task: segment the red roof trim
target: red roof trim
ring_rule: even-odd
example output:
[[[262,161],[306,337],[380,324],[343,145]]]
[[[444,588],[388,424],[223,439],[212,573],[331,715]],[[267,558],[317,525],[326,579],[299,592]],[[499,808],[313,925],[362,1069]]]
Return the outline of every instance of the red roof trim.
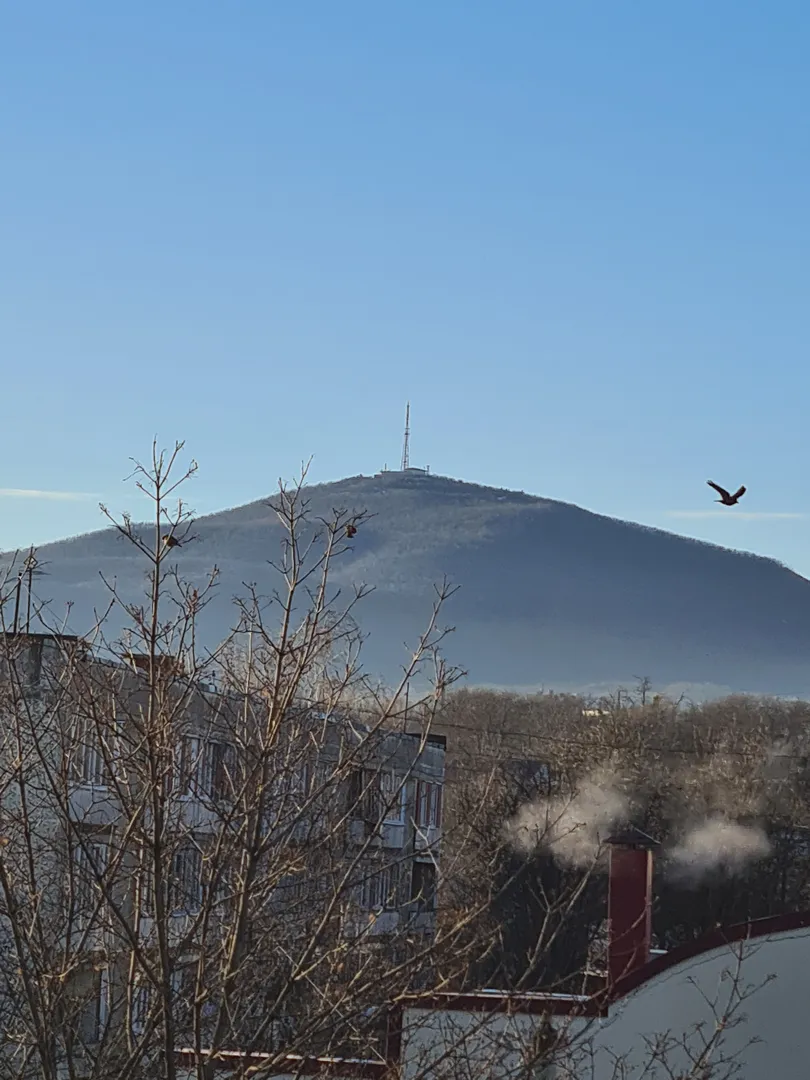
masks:
[[[501,994],[460,994],[446,993],[417,995],[401,1000],[406,1007],[443,1010],[506,1012],[517,1012],[536,1015],[608,1016],[608,1005],[627,995],[663,972],[697,956],[738,942],[765,938],[774,935],[810,928],[810,910],[750,921],[715,930],[695,940],[655,957],[639,968],[620,979],[610,992],[602,991],[585,1000],[568,1000],[562,997],[536,995],[528,996]]]
[[[754,920],[718,929],[652,959],[641,967],[618,980],[610,995],[610,1000],[614,1001],[630,993],[659,974],[701,954],[742,941],[757,939],[810,927],[810,910]]]
[[[697,956],[732,944],[810,928],[810,910],[741,923],[717,930],[650,960],[643,966],[620,979],[609,993],[601,992],[589,998],[573,999],[557,996],[484,993],[457,994],[449,992],[410,996],[399,1001],[389,1012],[388,1029],[387,1062],[380,1062],[287,1056],[286,1061],[298,1075],[325,1075],[382,1080],[387,1076],[392,1064],[398,1062],[401,1053],[403,1008],[408,1007],[420,1009],[518,1013],[533,1015],[604,1017],[608,1015],[608,1005],[631,993],[663,972]],[[274,1055],[244,1054],[237,1051],[222,1051],[213,1056],[216,1063],[226,1065],[229,1059],[241,1058],[243,1064],[259,1065]],[[177,1060],[193,1065],[196,1056],[193,1050],[178,1050]],[[283,1068],[284,1058],[277,1064]]]

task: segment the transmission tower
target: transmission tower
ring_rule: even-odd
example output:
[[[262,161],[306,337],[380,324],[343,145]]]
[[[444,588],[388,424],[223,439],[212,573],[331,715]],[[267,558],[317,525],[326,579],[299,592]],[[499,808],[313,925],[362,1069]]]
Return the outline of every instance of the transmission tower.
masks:
[[[410,433],[409,424],[409,419],[410,403],[408,402],[406,406],[406,414],[402,456],[401,469],[404,473],[409,467],[409,437]]]

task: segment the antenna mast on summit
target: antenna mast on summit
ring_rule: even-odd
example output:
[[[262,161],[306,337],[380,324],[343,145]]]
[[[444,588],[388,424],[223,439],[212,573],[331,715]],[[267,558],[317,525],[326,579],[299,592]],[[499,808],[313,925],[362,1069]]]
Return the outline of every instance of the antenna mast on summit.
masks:
[[[406,406],[406,414],[401,469],[404,473],[409,467],[409,437],[410,433],[409,424],[409,417],[410,403],[408,402]]]

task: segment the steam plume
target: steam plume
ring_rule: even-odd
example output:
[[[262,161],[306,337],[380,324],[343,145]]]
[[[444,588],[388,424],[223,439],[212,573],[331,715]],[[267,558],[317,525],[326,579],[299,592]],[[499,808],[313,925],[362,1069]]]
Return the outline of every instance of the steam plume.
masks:
[[[741,872],[750,862],[766,857],[770,853],[771,845],[763,830],[757,827],[744,826],[719,816],[715,816],[689,830],[680,842],[669,854],[671,875],[685,883],[695,884],[702,878],[720,869],[731,875]]]
[[[628,801],[619,788],[616,777],[604,769],[592,774],[580,783],[577,793],[569,798],[558,797],[536,800],[523,806],[506,827],[507,836],[514,847],[527,854],[539,848],[547,849],[561,862],[571,866],[582,867],[591,864],[599,853],[601,844],[619,821],[627,817]]]

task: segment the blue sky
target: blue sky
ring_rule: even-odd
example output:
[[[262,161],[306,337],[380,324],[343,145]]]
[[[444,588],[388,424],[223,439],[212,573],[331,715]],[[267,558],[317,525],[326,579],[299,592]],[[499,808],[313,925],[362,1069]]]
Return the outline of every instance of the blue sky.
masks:
[[[810,6],[797,2],[568,3],[412,0],[399,6],[363,0],[196,1],[43,3],[0,7],[0,350],[5,410],[0,435],[0,548],[44,541],[100,526],[98,496],[117,508],[138,507],[122,483],[130,456],[148,454],[152,437],[184,439],[201,466],[190,495],[200,513],[262,497],[313,454],[312,479],[329,480],[398,462],[405,400],[412,400],[412,460],[444,474],[563,499],[597,511],[768,554],[810,575],[810,478],[807,462],[810,131],[807,121]],[[738,511],[715,512],[706,478],[750,488]]]

